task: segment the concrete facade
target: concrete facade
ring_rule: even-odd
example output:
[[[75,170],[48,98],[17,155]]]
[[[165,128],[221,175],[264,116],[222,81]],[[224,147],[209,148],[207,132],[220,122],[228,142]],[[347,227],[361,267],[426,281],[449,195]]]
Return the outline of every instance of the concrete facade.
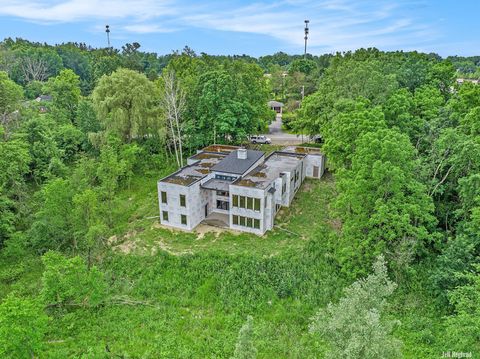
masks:
[[[213,214],[222,215],[229,220],[228,227],[237,230],[262,235],[273,228],[276,215],[280,208],[290,206],[305,177],[321,178],[325,168],[325,157],[318,149],[290,146],[280,151],[276,151],[267,156],[261,151],[246,150],[232,146],[213,145],[205,148],[187,160],[187,166],[157,182],[160,217],[160,222],[164,225],[191,231],[205,219]]]

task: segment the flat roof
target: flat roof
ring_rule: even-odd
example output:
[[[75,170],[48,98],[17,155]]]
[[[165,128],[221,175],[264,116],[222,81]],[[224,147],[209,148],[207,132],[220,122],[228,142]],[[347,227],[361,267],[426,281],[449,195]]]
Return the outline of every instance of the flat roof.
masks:
[[[202,188],[214,190],[223,191],[229,191],[229,186],[231,182],[223,180],[212,178],[207,181],[201,185]]]
[[[199,161],[189,165],[185,166],[176,172],[160,180],[160,182],[163,182],[181,185],[185,186],[189,186],[199,180],[206,176],[211,172],[211,168],[215,165],[219,163],[226,155],[222,153],[216,153],[202,152],[190,157]]]
[[[230,145],[211,145],[202,149],[203,152],[218,152],[227,154],[241,147]]]
[[[297,166],[299,161],[300,161],[306,156],[301,154],[289,153],[276,151],[269,155],[265,161],[265,162],[255,168],[242,178],[234,182],[233,185],[245,187],[250,187],[264,189],[270,185],[275,179],[279,177],[282,172],[292,172]]]
[[[247,159],[239,159],[237,154],[238,150],[234,150],[236,151],[232,151],[227,155],[217,164],[212,167],[212,170],[215,171],[236,174],[243,174],[256,162],[264,155],[264,151],[250,150],[246,150],[247,154]]]
[[[320,148],[314,147],[294,146],[287,146],[280,151],[285,152],[309,155],[321,155],[323,154]]]

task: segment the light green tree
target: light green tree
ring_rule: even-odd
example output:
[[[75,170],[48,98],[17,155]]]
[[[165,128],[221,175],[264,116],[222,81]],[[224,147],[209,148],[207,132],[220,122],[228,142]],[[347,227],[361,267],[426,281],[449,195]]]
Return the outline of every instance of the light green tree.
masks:
[[[120,69],[109,75],[101,78],[92,95],[94,105],[99,119],[107,130],[116,134],[125,142],[130,142],[134,139],[155,138],[159,137],[164,125],[160,115],[159,114],[157,90],[153,83],[146,78],[146,76],[135,71],[126,69]]]
[[[61,110],[65,111],[68,114],[70,121],[74,121],[77,106],[81,96],[80,83],[80,78],[71,69],[67,69],[60,71],[59,75],[48,80],[44,87],[44,91],[52,96],[54,106]]]
[[[371,258],[387,250],[392,259],[392,267],[399,270],[405,269],[416,253],[424,248],[428,241],[434,238],[429,231],[435,226],[435,219],[432,214],[434,208],[431,198],[427,195],[425,186],[416,178],[418,164],[415,160],[415,150],[407,136],[389,128],[365,134],[357,140],[355,153],[352,157],[351,169],[337,171],[339,193],[336,203],[336,207],[343,222],[342,233],[342,256],[345,266],[358,269],[365,266],[365,258]]]
[[[246,323],[242,327],[239,332],[237,341],[232,359],[255,359],[257,356],[257,350],[254,345],[253,340],[253,320],[252,316],[248,316]]]
[[[311,333],[320,335],[328,344],[327,358],[384,359],[401,357],[401,342],[392,336],[393,329],[399,322],[385,318],[385,308],[387,304],[387,299],[396,288],[396,284],[389,279],[385,262],[383,256],[379,256],[373,266],[373,273],[362,279],[358,280],[344,290],[344,295],[336,304],[330,303],[325,309],[321,310],[313,317],[309,328]]]
[[[79,306],[80,307],[94,307],[100,305],[105,299],[107,289],[104,275],[94,266],[89,269],[81,257],[68,258],[57,252],[50,251],[43,255],[42,259],[45,269],[42,278],[42,285],[41,296],[45,304],[51,307]]]
[[[11,113],[19,109],[20,102],[23,97],[23,91],[22,87],[16,84],[16,83],[9,79],[8,74],[0,70],[0,126],[3,126],[5,131],[2,136],[8,137],[11,123],[13,118],[16,117]]]
[[[33,246],[41,253],[51,249],[72,249],[77,247],[73,234],[72,221],[72,201],[74,190],[69,181],[62,179],[55,179],[45,184],[40,191],[38,195],[40,206],[39,210],[35,213],[33,222],[29,232],[29,236]]]
[[[9,294],[0,305],[0,357],[5,358],[35,358],[41,351],[44,345],[43,340],[48,327],[48,317],[44,312],[42,306],[37,302],[31,299],[16,297],[15,295]]]
[[[480,349],[480,263],[477,263],[475,271],[471,272],[466,272],[461,274],[467,282],[465,285],[457,287],[449,293],[450,302],[454,308],[454,314],[446,317],[446,336],[453,350],[465,352],[478,352]]]
[[[357,101],[349,100],[344,100],[338,101],[335,105],[335,114],[330,122],[324,128],[325,141],[324,150],[329,161],[330,168],[350,168],[352,156],[355,154],[356,142],[363,134],[381,129],[385,129],[386,125],[383,113],[379,107],[372,107],[367,99],[358,99]]]

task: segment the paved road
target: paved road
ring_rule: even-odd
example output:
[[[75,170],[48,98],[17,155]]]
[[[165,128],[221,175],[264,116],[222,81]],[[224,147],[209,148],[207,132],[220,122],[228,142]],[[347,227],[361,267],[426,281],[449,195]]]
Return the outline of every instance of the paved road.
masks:
[[[272,144],[294,145],[303,143],[301,135],[296,135],[283,132],[282,127],[282,122],[281,115],[277,113],[276,120],[269,125],[269,133],[267,136],[272,139]],[[306,136],[304,136],[305,142],[306,140]]]

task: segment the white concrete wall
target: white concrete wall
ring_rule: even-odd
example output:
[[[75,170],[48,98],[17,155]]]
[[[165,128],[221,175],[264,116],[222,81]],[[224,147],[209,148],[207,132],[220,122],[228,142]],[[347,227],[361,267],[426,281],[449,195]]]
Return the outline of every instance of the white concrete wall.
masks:
[[[191,230],[197,226],[204,218],[204,205],[208,200],[208,194],[204,191],[200,189],[200,183],[199,181],[189,186],[185,186],[164,182],[158,182],[158,196],[160,215],[160,222],[164,225],[180,228],[187,230]],[[167,204],[161,203],[161,192],[164,191],[167,193]],[[185,207],[180,205],[180,195],[182,194],[186,196]],[[187,216],[187,224],[185,225],[181,223],[181,216],[182,214]],[[163,211],[168,211],[168,221],[163,221]]]
[[[323,176],[325,168],[325,157],[322,155],[307,155],[305,159],[306,161],[306,176],[309,177],[313,178],[313,167],[318,165],[319,169],[319,179]]]
[[[246,187],[240,186],[230,185],[230,204],[231,204],[229,217],[230,227],[237,230],[253,233],[261,235],[266,231],[264,220],[265,195],[265,191],[261,189],[250,187]],[[256,211],[252,209],[241,208],[237,207],[233,207],[233,195],[246,196],[260,199],[260,211]],[[233,225],[233,215],[241,216],[258,219],[260,220],[260,229],[245,227],[247,226]]]

